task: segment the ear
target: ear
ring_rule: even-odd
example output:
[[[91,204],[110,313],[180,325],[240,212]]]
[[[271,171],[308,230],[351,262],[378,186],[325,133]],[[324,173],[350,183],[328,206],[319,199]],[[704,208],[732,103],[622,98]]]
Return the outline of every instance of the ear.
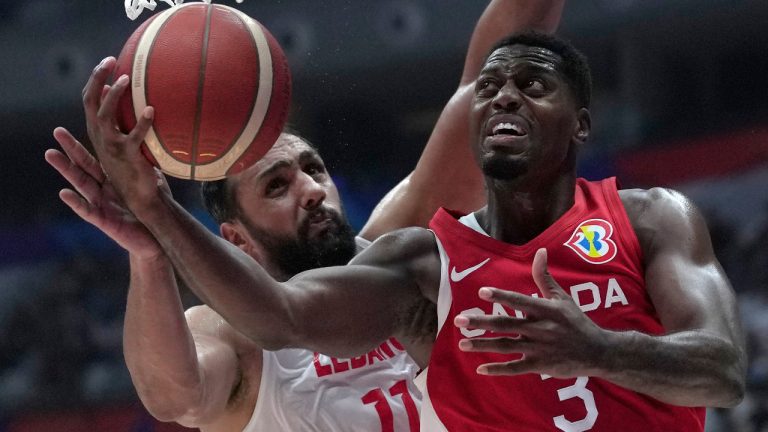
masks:
[[[236,222],[225,222],[220,225],[220,236],[246,253],[252,256],[254,255],[254,245],[243,226]]]
[[[582,146],[588,139],[590,135],[591,129],[591,116],[589,110],[583,107],[578,110],[576,120],[576,124],[573,136],[573,140],[578,146]]]

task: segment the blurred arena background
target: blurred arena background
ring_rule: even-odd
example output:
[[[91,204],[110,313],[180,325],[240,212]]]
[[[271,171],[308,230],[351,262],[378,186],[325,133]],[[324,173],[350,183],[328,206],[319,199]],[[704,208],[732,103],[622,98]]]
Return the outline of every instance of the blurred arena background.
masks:
[[[0,177],[3,183],[0,210],[0,431],[177,431],[181,427],[154,422],[137,401],[121,353],[121,333],[128,272],[125,254],[98,232],[76,218],[56,197],[64,183],[43,160],[44,149],[56,145],[50,134],[55,126],[68,126],[78,137],[86,135],[79,94],[92,68],[106,55],[117,55],[125,39],[151,12],[145,11],[135,23],[126,17],[122,0],[0,0]],[[670,186],[691,196],[706,213],[717,253],[738,294],[750,349],[749,396],[733,410],[709,411],[708,431],[768,431],[768,82],[768,0],[569,0],[559,30],[589,56],[594,75],[593,138],[581,161],[581,175],[592,179],[617,174],[625,187]],[[478,0],[247,0],[238,6],[234,0],[218,1],[243,10],[266,25],[284,46],[295,78],[291,123],[319,146],[343,194],[352,223],[359,229],[374,204],[413,167],[441,108],[457,84],[469,35],[486,2]],[[174,182],[174,194],[210,225],[197,199],[197,184]]]

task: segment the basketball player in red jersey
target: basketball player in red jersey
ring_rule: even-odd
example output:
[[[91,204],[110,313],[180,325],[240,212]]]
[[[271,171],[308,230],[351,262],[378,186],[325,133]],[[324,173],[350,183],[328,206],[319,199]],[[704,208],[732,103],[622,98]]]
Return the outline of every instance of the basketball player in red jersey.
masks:
[[[589,138],[591,120],[588,108],[591,83],[585,59],[567,43],[536,34],[513,37],[498,45],[488,57],[476,82],[469,121],[474,153],[486,179],[488,206],[464,217],[441,209],[428,229],[410,228],[384,235],[346,266],[307,271],[279,284],[253,262],[239,258],[240,253],[208,233],[156,187],[154,175],[135,149],[118,149],[99,142],[103,163],[130,209],[153,234],[192,288],[233,326],[266,349],[304,347],[339,356],[359,355],[394,334],[422,366],[430,362],[421,422],[424,430],[525,430],[601,431],[703,430],[704,406],[733,406],[744,395],[744,345],[732,290],[715,257],[703,218],[688,199],[668,189],[618,190],[613,180],[591,183],[575,179],[576,154]],[[436,337],[428,317],[437,303],[438,331]]]
[[[698,210],[683,196],[667,189],[619,190],[612,179],[593,183],[576,179],[576,155],[589,136],[592,121],[588,110],[591,81],[585,59],[568,43],[539,34],[520,34],[503,41],[489,54],[475,83],[469,123],[473,152],[485,178],[488,205],[465,216],[441,209],[427,228],[406,228],[382,236],[347,265],[306,271],[280,283],[238,249],[212,235],[159,188],[153,171],[140,154],[138,143],[95,142],[103,166],[127,207],[152,234],[191,288],[241,333],[267,350],[303,347],[341,357],[358,356],[394,335],[421,366],[429,365],[421,418],[423,430],[490,431],[594,431],[703,430],[705,406],[726,407],[736,405],[744,393],[745,351],[732,288],[714,255],[705,223]],[[104,98],[107,105],[120,91],[115,88]],[[431,314],[437,304],[437,335]]]
[[[143,404],[157,417],[208,431],[257,430],[417,430],[420,392],[412,388],[411,379],[418,368],[395,340],[386,341],[363,356],[351,359],[333,358],[303,350],[262,351],[262,346],[242,336],[208,306],[192,308],[184,317],[169,259],[154,238],[120,204],[97,162],[62,128],[54,133],[67,155],[51,150],[45,157],[67,178],[86,200],[67,190],[61,196],[84,219],[95,224],[130,252],[132,277],[125,322],[125,356]],[[274,147],[257,165],[226,182],[210,183],[206,188],[224,237],[261,263],[275,278],[283,280],[317,263],[294,268],[295,256],[280,259],[279,245],[293,242],[274,242],[295,237],[303,224],[310,228],[304,246],[322,251],[340,243],[324,240],[346,238],[343,244],[353,240],[345,234],[339,196],[318,154],[300,137],[285,133]],[[467,124],[461,120],[467,115],[474,85],[484,55],[496,39],[514,28],[536,27],[551,32],[558,23],[563,1],[492,1],[473,34],[460,87],[443,112],[416,169],[381,202],[360,235],[371,240],[392,229],[410,225],[425,225],[440,203],[470,209],[482,203],[482,179],[477,169],[468,165]],[[103,110],[97,115],[97,93],[109,73],[112,60],[107,60],[96,70],[85,95],[92,136],[104,140],[94,126],[99,115],[109,121]],[[444,168],[462,173],[444,182],[433,181]],[[345,263],[355,251],[353,243],[348,255],[336,254],[327,262]],[[276,163],[288,162],[288,168],[272,170]]]

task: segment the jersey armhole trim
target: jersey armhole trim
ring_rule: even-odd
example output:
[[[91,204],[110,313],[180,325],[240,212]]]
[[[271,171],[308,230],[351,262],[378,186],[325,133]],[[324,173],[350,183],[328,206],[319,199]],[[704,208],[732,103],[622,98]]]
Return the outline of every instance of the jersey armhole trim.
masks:
[[[602,191],[608,205],[608,209],[620,232],[623,233],[620,237],[622,244],[631,252],[632,258],[637,262],[639,274],[644,274],[643,252],[636,234],[619,194],[616,177],[612,177],[602,182]]]
[[[273,395],[270,388],[271,379],[275,374],[270,372],[273,367],[273,353],[261,349],[262,363],[259,387],[254,408],[248,423],[243,428],[242,432],[257,430],[258,422],[261,413],[265,408],[267,395]]]
[[[440,332],[449,314],[452,301],[452,296],[451,289],[448,277],[449,258],[437,235],[434,231],[430,230],[434,236],[437,247],[439,252],[441,264],[440,276],[440,280],[437,303],[437,316],[438,320],[436,336]]]

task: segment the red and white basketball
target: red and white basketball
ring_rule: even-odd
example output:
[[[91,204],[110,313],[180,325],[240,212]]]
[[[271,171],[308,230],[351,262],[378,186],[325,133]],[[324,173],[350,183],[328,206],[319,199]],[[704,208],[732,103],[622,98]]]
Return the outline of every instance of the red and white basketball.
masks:
[[[145,155],[165,173],[179,178],[199,180],[215,180],[241,171],[259,160],[271,147],[279,136],[287,117],[291,91],[291,78],[284,53],[274,38],[260,23],[234,8],[216,4],[188,3],[166,10],[151,17],[136,30],[126,43],[118,59],[115,75],[128,74],[132,84],[120,102],[118,121],[124,132],[131,131],[146,105],[154,107],[155,116],[143,148]]]

